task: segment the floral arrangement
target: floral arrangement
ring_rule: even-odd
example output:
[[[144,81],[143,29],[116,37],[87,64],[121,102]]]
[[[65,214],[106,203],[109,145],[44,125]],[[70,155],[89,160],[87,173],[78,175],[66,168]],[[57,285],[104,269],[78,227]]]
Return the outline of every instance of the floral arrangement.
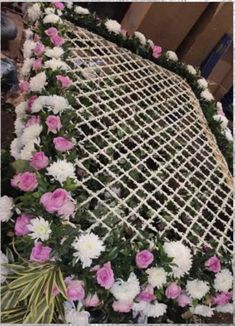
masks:
[[[1,252],[2,316],[2,323],[77,323],[85,326],[88,322],[103,323],[127,322],[149,323],[189,321],[196,315],[210,317],[216,312],[232,312],[232,288],[231,257],[222,253],[220,257],[208,248],[194,252],[179,241],[165,241],[150,234],[143,234],[143,238],[132,240],[131,231],[126,227],[113,229],[112,235],[105,238],[100,229],[90,233],[82,231],[81,225],[86,223],[86,213],[79,211],[80,180],[74,163],[78,156],[78,151],[75,132],[73,127],[76,122],[76,103],[73,96],[73,76],[69,71],[66,61],[69,46],[64,39],[65,29],[61,18],[66,6],[62,2],[35,3],[28,10],[28,17],[32,24],[32,30],[27,30],[23,52],[25,60],[21,72],[24,78],[19,85],[26,100],[17,106],[15,128],[16,137],[11,146],[11,154],[15,159],[13,166],[17,172],[10,181],[15,193],[14,199],[4,195],[0,200],[1,212],[3,252]],[[119,37],[120,42],[125,39],[126,35],[117,22],[106,21],[107,33]],[[93,24],[95,19],[85,8],[75,7],[74,12],[84,24]],[[214,103],[206,89],[202,102],[205,107],[214,108]],[[144,36],[136,32],[132,41],[147,47]],[[168,52],[163,62],[175,62],[175,54]],[[161,50],[149,43],[155,57],[159,57]]]

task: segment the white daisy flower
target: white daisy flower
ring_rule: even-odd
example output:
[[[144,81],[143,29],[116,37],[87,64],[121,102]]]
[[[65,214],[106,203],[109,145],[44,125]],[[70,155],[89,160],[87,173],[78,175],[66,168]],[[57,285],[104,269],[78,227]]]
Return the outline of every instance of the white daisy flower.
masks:
[[[33,92],[41,92],[44,88],[46,84],[46,76],[45,72],[40,72],[42,73],[39,73],[30,79],[30,90]]]
[[[74,242],[72,243],[72,247],[77,251],[72,256],[76,257],[76,261],[80,260],[82,262],[82,266],[83,268],[88,267],[90,267],[92,263],[92,259],[94,259],[99,258],[100,254],[105,250],[105,247],[102,240],[100,240],[98,236],[91,232],[91,233],[80,235],[81,236],[75,238]]]
[[[232,287],[233,280],[233,276],[231,272],[227,269],[223,269],[218,273],[216,273],[214,281],[214,286],[217,291],[221,292],[225,292],[229,291]]]
[[[32,239],[45,241],[49,239],[51,231],[50,227],[49,222],[44,219],[41,217],[37,218],[31,219],[30,223],[27,226],[28,229],[31,233],[29,235]]]
[[[167,58],[173,61],[178,61],[178,57],[176,53],[174,51],[170,51],[170,50],[166,52],[166,54]]]
[[[187,293],[191,296],[191,298],[195,299],[199,299],[199,300],[203,298],[209,291],[210,290],[209,286],[207,282],[196,279],[192,281],[187,281],[186,288]]]
[[[12,216],[13,214],[13,209],[14,205],[13,198],[9,197],[5,195],[6,196],[0,197],[0,221],[3,222],[8,222]]]
[[[75,174],[75,169],[74,165],[70,162],[68,162],[65,160],[57,160],[57,162],[53,162],[47,169],[48,175],[52,176],[55,180],[59,181],[61,185],[68,179],[66,178],[70,178],[74,179],[74,181],[78,182],[78,181]]]
[[[134,36],[139,40],[142,45],[145,45],[146,44],[146,40],[145,35],[140,32],[136,31],[135,33],[134,31]]]
[[[134,273],[131,273],[127,281],[120,280],[120,279],[116,281],[110,290],[110,292],[114,295],[115,299],[123,303],[132,303],[133,301],[140,292],[140,288],[139,281]]]
[[[120,34],[121,32],[121,25],[115,20],[109,19],[105,22],[105,26],[106,28],[109,32],[113,32],[115,34]]]
[[[167,281],[167,274],[163,268],[161,267],[152,267],[148,269],[147,268],[146,272],[148,275],[148,283],[152,285],[154,287],[161,288]]]

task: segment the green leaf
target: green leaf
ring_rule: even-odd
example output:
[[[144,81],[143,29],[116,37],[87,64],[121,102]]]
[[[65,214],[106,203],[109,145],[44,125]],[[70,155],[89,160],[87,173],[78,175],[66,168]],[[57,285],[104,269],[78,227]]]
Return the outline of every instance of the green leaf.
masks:
[[[56,271],[52,271],[50,276],[49,277],[46,287],[46,301],[48,305],[49,305],[52,299],[53,299],[52,292],[55,282],[56,275]]]
[[[26,160],[19,160],[21,159],[17,160],[12,163],[11,164],[13,168],[14,168],[17,173],[31,170],[30,165],[29,167],[29,162]]]
[[[56,285],[61,293],[64,297],[66,299],[67,299],[66,292],[66,288],[63,278],[63,276],[60,269],[58,269],[56,274],[56,278],[55,279]]]

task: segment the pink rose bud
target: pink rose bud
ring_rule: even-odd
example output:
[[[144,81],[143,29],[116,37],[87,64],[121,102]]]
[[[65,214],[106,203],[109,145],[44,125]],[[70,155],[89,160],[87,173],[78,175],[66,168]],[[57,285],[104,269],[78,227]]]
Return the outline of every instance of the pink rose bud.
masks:
[[[149,284],[150,285],[147,285],[145,289],[139,294],[138,299],[140,301],[150,302],[154,300],[155,298],[154,291],[153,287]]]
[[[64,217],[62,218],[68,219],[70,215],[72,215],[75,209],[75,204],[70,200],[68,200],[63,206],[59,208],[57,212],[59,216]]]
[[[85,295],[84,285],[82,281],[74,280],[73,280],[69,282],[67,287],[66,294],[69,301],[80,301],[84,299]]]
[[[208,259],[205,263],[205,267],[210,271],[214,272],[215,273],[219,272],[221,270],[221,266],[220,259],[216,256],[212,256],[212,257]]]
[[[25,172],[21,174],[20,179],[18,186],[20,190],[27,192],[31,192],[35,190],[38,186],[38,184],[37,177],[35,173],[27,172]]]
[[[132,308],[132,304],[130,303],[118,301],[114,301],[112,305],[113,310],[116,312],[124,313],[128,313],[130,312]]]
[[[54,192],[48,192],[42,195],[40,202],[45,209],[47,211],[50,213],[56,212],[58,210],[67,202],[68,198],[68,192],[61,188],[57,188]]]
[[[31,116],[28,120],[26,124],[26,127],[37,124],[40,124],[40,116],[36,115],[32,115],[34,116]]]
[[[96,273],[96,279],[98,284],[106,289],[110,289],[113,286],[114,282],[114,276],[113,271],[111,267],[111,263],[110,262],[106,262]]]
[[[100,305],[101,303],[101,302],[98,297],[96,293],[92,295],[90,294],[87,296],[84,302],[84,306],[87,307],[96,307]]]
[[[47,246],[43,246],[41,242],[37,242],[33,248],[32,249],[31,255],[30,258],[31,261],[41,262],[45,262],[49,261],[49,257],[52,250],[53,249]]]
[[[42,60],[39,58],[37,59],[33,62],[32,68],[33,66],[33,70],[37,70],[41,69],[42,65]]]
[[[11,186],[15,188],[18,188],[19,187],[19,183],[21,178],[22,173],[19,173],[15,175],[11,180]]]
[[[61,36],[57,35],[53,35],[55,36],[50,37],[51,42],[56,46],[62,46],[64,44],[64,40]]]
[[[173,283],[170,284],[167,288],[165,292],[166,297],[169,299],[175,299],[180,295],[182,290],[181,291],[181,287],[177,285],[177,284],[173,282]]]
[[[40,42],[37,42],[35,48],[34,47],[34,52],[36,56],[41,56],[45,50],[45,49],[44,45]]]
[[[157,58],[161,56],[162,52],[162,48],[159,46],[155,45],[153,48],[153,50],[152,54],[154,58]]]
[[[146,268],[153,262],[154,258],[153,254],[148,250],[143,250],[138,253],[137,254],[135,259],[137,267],[140,268]]]
[[[190,297],[185,294],[186,293],[181,293],[177,298],[176,300],[178,304],[178,306],[183,307],[184,307],[191,304],[191,300]]]
[[[55,149],[61,152],[67,151],[72,149],[74,147],[74,143],[70,140],[67,139],[63,137],[57,137],[55,138],[54,138],[53,142],[55,146]]]
[[[213,297],[212,302],[213,305],[224,305],[228,303],[229,303],[232,298],[232,293],[226,292],[220,292],[222,293],[218,293]]]
[[[30,162],[30,165],[37,170],[39,170],[44,168],[49,165],[49,160],[47,156],[42,151],[40,152],[36,152],[33,156]]]
[[[17,217],[14,229],[15,229],[15,234],[18,236],[23,236],[28,234],[29,232],[28,227],[27,227],[30,222],[30,220],[34,217],[31,215],[25,214],[21,214],[23,215]]]
[[[50,37],[54,37],[52,36],[58,35],[58,31],[55,27],[52,27],[48,28],[46,31],[45,29],[45,34]]]
[[[64,4],[61,2],[56,2],[52,3],[55,8],[59,10],[63,10],[64,8]]]
[[[60,85],[64,88],[67,88],[71,86],[72,82],[72,81],[69,77],[60,75],[57,75],[56,77],[57,81],[58,81],[62,84]]]
[[[31,108],[34,102],[37,98],[37,97],[38,96],[35,95],[31,96],[28,100],[28,104],[27,102],[28,106],[29,111],[31,111]]]
[[[29,83],[27,81],[23,80],[21,80],[19,84],[19,85],[20,92],[24,93],[22,92],[27,92],[29,89]]]
[[[46,124],[48,127],[48,131],[52,132],[53,133],[57,133],[57,131],[61,129],[62,126],[61,121],[59,116],[51,115],[49,115],[46,120]]]

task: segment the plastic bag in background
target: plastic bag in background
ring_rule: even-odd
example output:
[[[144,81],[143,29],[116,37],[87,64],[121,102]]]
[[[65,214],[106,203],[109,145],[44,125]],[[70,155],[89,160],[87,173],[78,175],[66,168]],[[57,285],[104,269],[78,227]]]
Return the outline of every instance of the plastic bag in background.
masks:
[[[17,75],[17,70],[14,61],[7,58],[3,58],[5,59],[1,59],[1,84],[2,92],[6,92],[8,91],[15,92],[17,91],[19,87],[18,86],[19,83]]]
[[[17,35],[17,29],[15,23],[3,13],[1,13],[1,37],[2,41],[6,41],[15,39]]]

